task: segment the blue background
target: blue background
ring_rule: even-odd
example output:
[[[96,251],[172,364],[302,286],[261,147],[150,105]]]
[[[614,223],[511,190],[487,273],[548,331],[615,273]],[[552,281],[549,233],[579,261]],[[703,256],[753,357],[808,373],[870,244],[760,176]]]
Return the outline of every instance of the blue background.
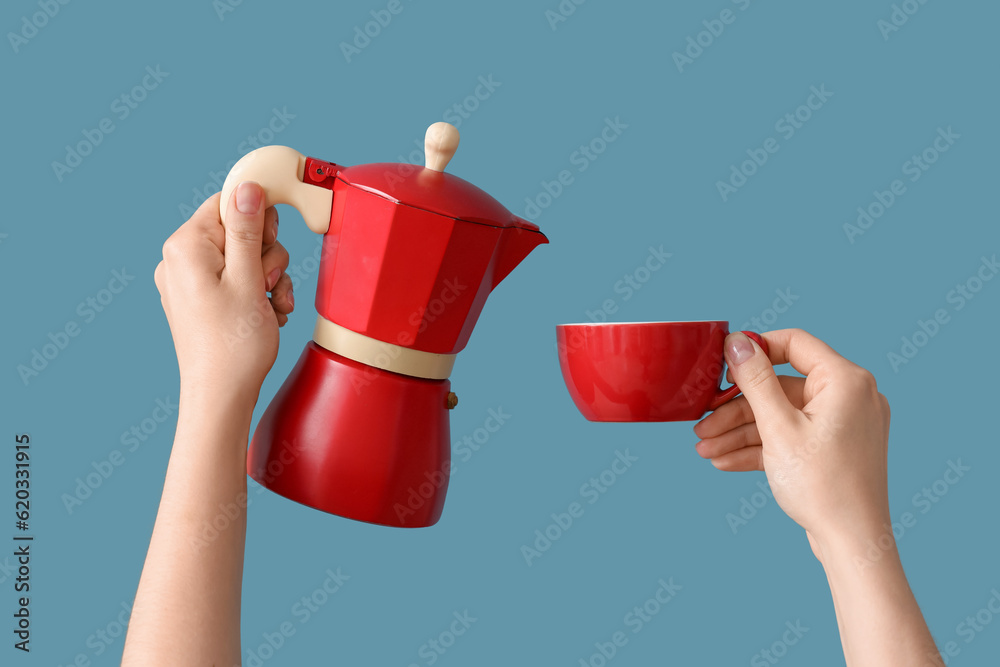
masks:
[[[546,15],[558,2],[411,2],[349,62],[340,49],[387,3],[245,2],[223,13],[211,1],[154,4],[113,1],[67,4],[16,51],[5,37],[3,61],[6,214],[0,224],[0,270],[7,303],[3,326],[3,507],[13,503],[13,434],[31,433],[33,457],[33,651],[26,657],[3,641],[0,664],[63,665],[84,653],[96,666],[119,663],[123,639],[95,640],[133,599],[158,502],[175,421],[165,422],[72,513],[62,500],[163,400],[177,400],[177,363],[152,277],[164,241],[183,221],[197,189],[213,192],[211,172],[224,172],[279,109],[295,116],[272,141],[342,164],[399,160],[448,109],[474,95],[480,75],[501,84],[461,122],[462,145],[449,170],[483,187],[518,214],[565,168],[575,180],[535,218],[552,241],[534,252],[494,293],[451,379],[462,403],[452,416],[452,440],[473,435],[494,408],[512,417],[457,469],[440,524],[412,532],[366,525],[312,511],[267,492],[251,492],[242,639],[252,651],[285,620],[297,630],[265,665],[430,664],[420,649],[466,610],[477,620],[436,665],[579,664],[624,626],[624,616],[670,578],[684,589],[612,659],[614,665],[747,664],[797,620],[809,630],[781,661],[787,665],[843,664],[826,578],[800,530],[770,499],[734,534],[725,518],[754,498],[764,474],[723,474],[695,454],[691,424],[591,424],[577,414],[561,382],[554,347],[554,324],[584,320],[611,298],[619,320],[729,319],[735,328],[757,316],[768,328],[805,327],[875,374],[893,409],[889,480],[893,517],[912,511],[918,520],[898,541],[910,581],[938,642],[958,641],[957,665],[993,665],[1000,648],[1000,619],[966,641],[956,626],[985,606],[1000,579],[997,527],[996,336],[1000,281],[989,282],[959,311],[946,297],[997,252],[996,2],[929,2],[886,39],[876,24],[892,14],[891,2],[586,2],[553,28]],[[639,460],[529,567],[520,553],[621,450]],[[312,334],[312,279],[296,284],[298,311],[284,330],[280,356],[261,393],[258,417]],[[715,185],[771,136],[781,148],[726,202]],[[23,382],[17,369],[70,321],[82,330],[39,375]],[[907,191],[852,244],[843,228],[899,177]],[[951,319],[908,363],[894,370],[887,357],[942,307]],[[351,579],[305,624],[290,609],[338,567]],[[949,127],[961,137],[917,182],[905,180],[903,165]],[[52,167],[106,117],[116,128],[61,181]],[[727,7],[736,19],[680,72],[673,57]],[[295,210],[284,208],[281,239],[299,265],[317,245]],[[76,309],[123,268],[136,279],[90,322]],[[170,73],[127,117],[119,119],[111,102],[141,82],[148,66]],[[627,300],[614,286],[662,245],[672,258]],[[774,126],[824,84],[833,96],[787,140]],[[572,153],[598,136],[608,117],[629,126],[581,173]],[[912,500],[958,460],[971,469],[923,514]],[[17,0],[0,9],[0,27],[15,34],[40,6]],[[12,575],[0,569],[0,615],[10,621],[14,600]],[[797,297],[785,313],[769,312],[778,289]]]

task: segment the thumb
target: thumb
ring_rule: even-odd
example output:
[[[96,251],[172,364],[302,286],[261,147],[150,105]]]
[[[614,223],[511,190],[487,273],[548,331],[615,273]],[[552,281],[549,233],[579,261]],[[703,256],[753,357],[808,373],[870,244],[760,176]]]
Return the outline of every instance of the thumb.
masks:
[[[798,411],[788,400],[779,382],[767,354],[743,333],[733,333],[726,338],[724,348],[726,361],[732,373],[734,381],[738,386],[750,405],[762,434],[782,429],[797,419]]]
[[[246,280],[259,277],[263,280],[263,270],[261,261],[264,223],[264,194],[260,184],[248,181],[240,183],[234,191],[229,201],[225,225],[226,238],[224,254],[226,268],[238,278]]]

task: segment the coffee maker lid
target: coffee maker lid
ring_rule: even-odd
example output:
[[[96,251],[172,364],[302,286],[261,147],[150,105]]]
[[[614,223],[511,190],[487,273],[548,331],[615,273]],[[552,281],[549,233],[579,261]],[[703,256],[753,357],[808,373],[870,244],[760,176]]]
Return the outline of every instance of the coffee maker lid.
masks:
[[[539,227],[513,214],[499,202],[483,190],[459,177],[434,169],[411,164],[375,163],[341,168],[336,177],[348,185],[367,191],[395,202],[459,220],[498,227],[517,227],[538,232]]]

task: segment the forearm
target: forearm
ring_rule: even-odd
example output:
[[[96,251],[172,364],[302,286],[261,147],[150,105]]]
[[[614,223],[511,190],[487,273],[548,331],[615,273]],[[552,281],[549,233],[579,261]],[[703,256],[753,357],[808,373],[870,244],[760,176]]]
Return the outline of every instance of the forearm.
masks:
[[[838,538],[822,545],[823,561],[832,593],[847,667],[916,667],[941,664],[933,660],[938,654],[935,644],[905,576],[894,541],[890,542],[886,534],[872,531],[869,537],[853,535]]]
[[[227,667],[240,664],[240,605],[246,525],[246,447],[253,402],[222,394],[182,388],[175,439],[168,466],[161,501],[135,601],[124,652],[122,665],[212,665]]]

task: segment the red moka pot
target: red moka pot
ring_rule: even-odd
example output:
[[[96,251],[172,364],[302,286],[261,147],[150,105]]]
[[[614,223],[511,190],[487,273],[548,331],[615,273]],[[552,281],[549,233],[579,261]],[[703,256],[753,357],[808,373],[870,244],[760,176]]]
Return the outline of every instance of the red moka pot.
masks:
[[[441,515],[450,474],[450,433],[448,411],[458,403],[448,380],[457,353],[465,347],[489,294],[537,245],[548,242],[537,226],[512,214],[491,196],[466,181],[443,171],[458,145],[458,130],[443,122],[429,127],[425,143],[426,166],[384,163],[347,167],[311,158],[283,146],[266,146],[247,155],[232,169],[223,188],[223,203],[240,181],[255,180],[265,189],[267,206],[285,202],[299,209],[311,230],[324,234],[316,308],[319,314],[313,338],[257,425],[248,454],[248,474],[262,485],[299,503],[352,519],[399,527],[423,527],[435,524]]]

